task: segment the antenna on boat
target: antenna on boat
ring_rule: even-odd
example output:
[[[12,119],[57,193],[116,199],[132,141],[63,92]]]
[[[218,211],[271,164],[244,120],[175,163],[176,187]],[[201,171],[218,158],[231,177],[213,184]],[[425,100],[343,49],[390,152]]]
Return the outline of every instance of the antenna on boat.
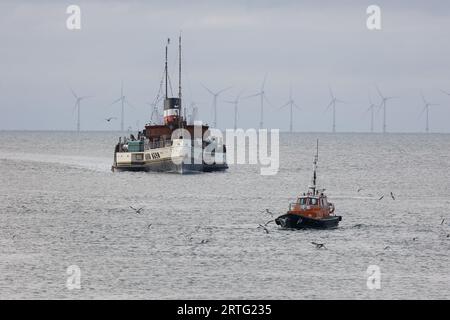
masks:
[[[319,141],[319,139],[317,139],[316,148],[316,154],[314,158],[313,165],[313,175],[312,184],[310,187],[310,188],[312,191],[313,195],[316,194],[316,189],[317,175],[316,170],[317,172],[318,155]]]

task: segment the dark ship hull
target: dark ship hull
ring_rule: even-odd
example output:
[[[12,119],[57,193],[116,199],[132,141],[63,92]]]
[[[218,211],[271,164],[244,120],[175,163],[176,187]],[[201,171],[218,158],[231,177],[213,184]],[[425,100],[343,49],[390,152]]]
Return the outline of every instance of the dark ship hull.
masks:
[[[229,168],[227,164],[214,164],[210,165],[206,164],[175,164],[170,160],[164,160],[160,161],[151,163],[126,165],[122,166],[114,165],[113,164],[112,171],[116,171],[147,172],[162,172],[184,174],[193,174],[202,172],[206,172],[223,171]]]
[[[341,220],[342,220],[342,216],[330,216],[325,218],[317,219],[304,216],[297,214],[288,213],[275,219],[275,223],[283,228],[294,229],[304,229],[308,228],[317,229],[325,229],[336,228]]]

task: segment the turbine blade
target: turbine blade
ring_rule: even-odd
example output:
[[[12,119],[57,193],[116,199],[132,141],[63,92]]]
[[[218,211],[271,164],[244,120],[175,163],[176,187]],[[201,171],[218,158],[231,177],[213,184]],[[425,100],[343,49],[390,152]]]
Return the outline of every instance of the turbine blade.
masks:
[[[420,113],[418,118],[420,119],[425,112],[427,108],[427,106],[426,106],[422,109],[421,113]]]
[[[427,102],[424,96],[422,90],[421,93],[422,101],[425,103],[423,104],[427,104]]]
[[[244,91],[245,93],[245,89],[244,89],[240,91],[236,98],[236,101],[239,101],[240,98],[243,93]]]
[[[126,98],[125,97],[124,102],[130,106],[131,107],[135,109],[136,109],[134,105],[130,103],[128,99]]]
[[[330,95],[332,98],[333,99],[334,99],[334,95],[332,90],[331,85],[327,86],[329,87],[329,91]]]
[[[230,86],[226,88],[221,90],[216,93],[217,96],[222,93],[232,88],[231,86]]]
[[[109,106],[110,106],[122,100],[122,97],[118,98],[118,99],[113,101],[113,102],[108,105]]]
[[[257,93],[252,95],[249,95],[242,98],[245,99],[253,97],[259,96],[263,93],[261,92]]]
[[[381,98],[384,99],[384,98],[378,86],[379,85],[375,85],[377,91]]]
[[[264,78],[261,88],[261,91],[264,91],[265,84],[267,79],[267,73],[266,71]]]
[[[205,89],[212,95],[215,95],[214,92],[212,92],[209,88],[208,89],[205,85],[201,84],[204,88]]]
[[[325,112],[328,111],[333,104],[334,100],[331,100],[331,101],[327,107],[326,106]]]
[[[262,94],[264,100],[273,108],[275,108],[273,104],[271,102],[267,97],[265,94]]]
[[[73,96],[77,99],[78,99],[78,97],[72,88],[70,88],[70,90]]]
[[[294,107],[295,107],[299,110],[301,110],[301,109],[294,101],[293,103]]]
[[[391,97],[387,97],[385,98],[386,102],[388,100],[394,99],[396,99],[400,98],[396,96],[392,96]]]
[[[280,109],[281,109],[291,104],[290,103],[290,102],[292,101],[289,101],[283,105],[277,108]]]

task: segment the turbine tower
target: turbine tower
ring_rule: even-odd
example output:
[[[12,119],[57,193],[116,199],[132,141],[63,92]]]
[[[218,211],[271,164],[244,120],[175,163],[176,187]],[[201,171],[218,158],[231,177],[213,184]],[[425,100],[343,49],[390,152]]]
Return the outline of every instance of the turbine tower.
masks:
[[[429,110],[431,106],[438,106],[438,104],[433,104],[428,102],[425,98],[423,94],[423,92],[421,92],[422,99],[424,104],[424,108],[421,113],[420,116],[425,112],[426,114],[426,125],[425,129],[426,133],[429,133]]]
[[[123,92],[123,80],[121,83],[121,96],[117,99],[113,101],[110,105],[110,106],[115,104],[119,102],[121,102],[121,121],[120,128],[123,133],[124,131],[124,122],[125,114],[124,116],[125,110],[125,104],[127,104],[132,107],[133,107],[132,105],[124,95]]]
[[[285,104],[278,108],[281,109],[287,106],[290,106],[290,119],[289,130],[291,134],[293,131],[293,109],[294,107],[298,109],[298,110],[302,110],[301,109],[295,102],[292,96],[292,87],[291,85],[289,95],[289,99]]]
[[[87,99],[92,97],[94,96],[83,96],[79,97],[74,91],[73,89],[70,89],[72,94],[76,100],[75,103],[74,108],[74,112],[76,108],[77,110],[77,132],[80,132],[80,116],[81,110],[80,112],[81,106],[81,101],[85,99]]]
[[[264,126],[264,101],[269,102],[267,103],[271,104],[267,97],[265,93],[265,85],[267,77],[267,74],[266,74],[262,83],[260,91],[252,95],[244,97],[245,98],[257,97],[258,95],[260,98],[260,128],[261,130]]]
[[[370,127],[370,132],[373,133],[374,131],[374,113],[375,109],[377,106],[372,101],[371,96],[369,91],[368,95],[369,103],[370,104],[366,112],[369,112],[369,110],[371,114]]]
[[[190,106],[191,112],[190,116],[189,114],[190,119],[189,119],[190,124],[194,124],[196,120],[197,122],[198,116],[198,108],[195,102],[191,102]]]
[[[333,118],[332,132],[335,133],[336,131],[336,103],[345,103],[344,101],[340,100],[335,97],[331,88],[331,86],[329,86],[329,90],[331,98],[331,100],[329,104],[326,109],[327,112],[332,106]]]
[[[216,128],[217,124],[217,100],[220,94],[231,88],[232,87],[228,87],[216,92],[214,92],[202,84],[202,85],[213,97],[213,128]]]
[[[237,128],[238,109],[238,105],[240,100],[240,98],[244,90],[242,90],[236,97],[234,100],[226,100],[223,102],[229,103],[234,105],[234,130],[238,129]]]
[[[385,133],[387,132],[386,115],[386,103],[387,101],[398,97],[396,97],[390,96],[392,97],[384,97],[381,92],[377,85],[376,87],[377,91],[380,96],[382,100],[379,106],[383,108],[383,133]]]

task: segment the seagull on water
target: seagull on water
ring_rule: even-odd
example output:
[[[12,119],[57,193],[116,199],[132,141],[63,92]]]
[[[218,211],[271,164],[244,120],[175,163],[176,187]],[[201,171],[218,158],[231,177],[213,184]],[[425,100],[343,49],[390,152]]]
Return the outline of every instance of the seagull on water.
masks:
[[[109,122],[114,119],[118,119],[115,117],[111,117],[104,119],[108,122]]]

